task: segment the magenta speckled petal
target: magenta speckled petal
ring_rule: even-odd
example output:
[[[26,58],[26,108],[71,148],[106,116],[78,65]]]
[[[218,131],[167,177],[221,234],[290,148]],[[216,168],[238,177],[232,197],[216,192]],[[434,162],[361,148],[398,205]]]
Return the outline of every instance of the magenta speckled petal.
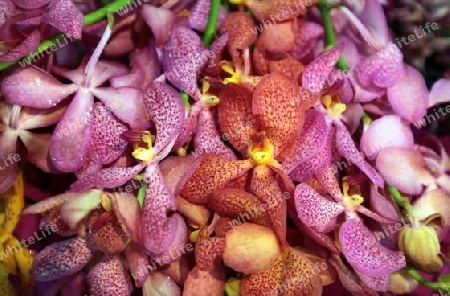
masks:
[[[418,151],[411,149],[390,147],[392,148],[386,148],[380,151],[376,161],[376,166],[387,183],[393,186],[402,192],[413,195],[420,195],[424,185],[434,182],[434,179],[430,172],[426,169],[427,164],[423,156]]]
[[[101,60],[96,63],[94,68],[92,72],[90,72],[86,79],[86,87],[94,88],[99,86],[108,80],[115,77],[124,75],[128,73],[129,71],[128,67],[117,62],[111,61],[105,61]],[[81,74],[84,76],[85,70],[83,66]],[[81,78],[85,78],[82,75]],[[75,80],[71,80],[75,82]]]
[[[143,5],[141,11],[142,16],[154,34],[157,46],[161,46],[165,44],[168,38],[170,32],[176,20],[176,16],[174,12],[167,8],[160,7],[156,7],[152,5]]]
[[[79,169],[82,165],[85,159],[89,147],[92,128],[92,115],[94,104],[94,100],[91,92],[80,90],[76,94],[72,102],[56,128],[50,142],[50,156],[53,163],[56,168],[63,172],[73,172]]]
[[[192,9],[190,14],[188,18],[188,26],[191,28],[201,32],[205,31],[209,16],[211,4],[211,0],[199,0]],[[226,15],[226,11],[222,5],[220,5],[218,19],[216,25],[216,30],[218,30],[222,21],[223,21]]]
[[[318,111],[312,109],[305,112],[305,122],[302,131],[295,144],[294,150],[286,160],[282,164],[285,170],[289,175],[294,169],[294,168],[310,159],[320,151],[327,139],[327,135],[329,131],[329,127],[326,122],[325,117]]]
[[[9,18],[9,16],[17,14],[16,13],[16,8],[12,0],[4,0],[2,5],[0,7],[0,27],[3,23],[4,25],[5,20]],[[18,0],[19,2],[22,1],[30,2],[35,3],[40,1],[30,0]],[[46,1],[48,2],[50,0],[40,0],[42,1]]]
[[[14,156],[16,151],[17,135],[12,129],[6,128],[7,129],[0,133],[0,154],[6,162],[7,160],[8,166],[6,166],[2,163],[0,163],[2,169],[0,171],[0,193],[2,193],[8,189],[15,181],[19,174],[19,168],[17,162],[14,161]],[[10,163],[9,158],[12,162],[12,164]]]
[[[317,180],[329,195],[333,197],[336,201],[341,201],[342,199],[342,193],[340,187],[336,168],[334,164],[329,164],[323,171],[316,174],[315,176]]]
[[[49,3],[51,1],[49,0],[12,0],[13,3],[22,8],[27,9],[35,9],[43,6]]]
[[[11,104],[39,108],[43,109],[53,107],[65,98],[76,91],[78,87],[74,84],[64,85],[46,72],[34,66],[30,66],[30,67],[17,69],[12,74],[5,77],[0,84],[1,90],[5,97]]]
[[[385,88],[394,86],[398,82],[405,72],[403,61],[403,56],[399,48],[391,42],[382,50],[364,60],[358,65],[356,69],[360,82],[365,86],[372,84],[372,83],[379,87]]]
[[[48,281],[61,278],[65,276],[72,275],[81,270],[94,256],[94,250],[87,243],[85,239],[79,237],[75,237],[64,241],[54,243],[48,246],[38,253],[34,259],[32,267],[30,270],[30,274],[38,281]]]
[[[80,169],[74,172],[74,173],[78,179],[81,179],[88,175],[92,174],[97,173],[101,170],[103,166],[100,164],[95,162],[91,159],[88,156]]]
[[[223,58],[223,52],[229,40],[229,32],[226,32],[220,36],[217,40],[213,42],[209,48],[210,53],[209,57],[210,57],[209,61],[204,73],[207,75],[212,76],[218,76],[221,70],[220,62]]]
[[[424,78],[421,73],[409,65],[405,65],[405,74],[394,86],[389,88],[387,93],[389,102],[396,113],[413,123],[418,123],[426,113],[429,102],[429,94]]]
[[[412,132],[408,125],[397,115],[386,115],[372,122],[369,127],[364,133],[361,139],[361,151],[371,160],[376,159],[380,150],[389,147],[413,148],[414,144],[414,140]]]
[[[156,140],[154,147],[156,155],[163,150],[170,142],[174,141],[182,129],[184,123],[186,111],[183,103],[178,92],[170,86],[164,83],[158,82],[153,82],[146,90],[144,96],[144,105],[147,111],[151,116],[152,120],[155,124],[157,133]]]
[[[77,181],[72,184],[70,188],[70,192],[77,192],[93,188],[113,188],[121,186],[134,177],[145,167],[145,163],[141,163],[135,166],[127,168],[121,167],[114,167],[103,169],[99,172],[92,174],[88,175]]]
[[[92,295],[115,296],[130,295],[133,289],[132,283],[130,278],[118,255],[104,255],[101,261],[96,264],[89,272],[87,278],[88,285],[90,286],[89,290]]]
[[[374,234],[363,224],[356,220],[349,220],[344,222],[339,231],[339,239],[342,247],[342,251],[347,260],[355,269],[368,276],[377,277],[388,275],[406,266],[405,256],[403,252],[390,250],[381,245],[377,240]]]
[[[363,112],[363,108],[361,104],[359,103],[347,102],[346,105],[346,109],[342,115],[344,116],[343,120],[348,128],[350,133],[353,135],[360,125],[361,123],[361,119]]]
[[[375,277],[369,276],[355,269],[357,275],[358,275],[362,282],[363,282],[370,288],[376,291],[382,292],[386,292],[388,289],[390,285],[391,281],[390,275],[384,275],[379,277]]]
[[[80,12],[74,4],[72,0],[57,0],[49,6],[46,11],[42,16],[41,21],[49,24],[53,26],[70,37],[77,39],[81,39],[82,34],[82,30],[84,22],[84,18],[83,13]]]
[[[237,160],[236,156],[232,150],[224,144],[216,129],[215,122],[212,116],[211,111],[207,109],[203,109],[199,116],[196,135],[194,141],[195,152],[199,154],[206,153],[210,153],[225,157],[231,160]]]
[[[132,129],[144,129],[149,128],[150,124],[146,117],[144,106],[143,107],[142,93],[139,89],[131,87],[112,88],[110,87],[104,88],[100,87],[93,90],[94,95],[105,104],[105,106],[111,110],[120,120],[128,124]]]
[[[166,238],[169,244],[165,251],[159,254],[155,254],[150,251],[150,254],[154,260],[163,264],[168,255],[170,258],[169,264],[180,260],[183,255],[183,252],[178,252],[179,249],[185,247],[189,240],[187,227],[183,217],[179,213],[174,213],[168,220],[168,225],[167,230],[165,229],[168,233],[173,233],[173,235]]]
[[[323,88],[326,79],[331,72],[340,56],[344,48],[344,44],[340,44],[327,51],[318,57],[312,62],[307,66],[302,74],[302,86],[315,93],[320,92]]]
[[[326,198],[318,193],[308,185],[304,183],[298,185],[294,192],[295,199],[295,203],[298,214],[298,216],[302,222],[316,230],[325,233],[331,231],[336,225],[337,217],[344,212],[344,208],[339,204]]]
[[[365,207],[361,205],[359,205],[356,207],[356,211],[381,223],[394,223],[398,222],[398,218],[390,219],[383,216],[370,210]]]
[[[317,39],[323,35],[324,31],[323,27],[319,24],[309,21],[305,21],[300,24],[295,38],[295,43],[297,46],[291,52],[296,59],[301,61],[303,57],[307,56],[313,51],[315,46],[317,45]]]
[[[429,103],[428,108],[435,106],[436,106],[442,103],[449,102],[450,100],[448,96],[450,92],[450,79],[443,78],[438,80],[433,84],[433,85],[430,91],[429,98]]]
[[[121,123],[108,109],[108,108],[100,103],[96,103],[94,107],[93,116],[93,127],[90,145],[88,151],[88,155],[91,159],[100,164],[108,164],[117,159],[123,152],[127,146],[127,142],[122,136],[121,138],[122,133],[128,130],[125,124]]]
[[[34,52],[38,47],[41,40],[41,36],[39,30],[35,30],[29,35],[17,46],[11,49],[8,53],[4,55],[0,55],[0,62],[10,62],[15,61],[25,56]],[[30,64],[27,62],[32,62],[32,59],[28,59],[22,63],[24,66]]]
[[[150,183],[147,188],[142,211],[141,230],[141,238],[143,243],[149,252],[156,254],[159,254],[165,251],[171,244],[176,232],[172,225],[174,221],[168,215],[170,211],[175,211],[177,206],[176,203],[175,198],[170,191],[164,178],[157,164],[154,162],[147,166],[144,177],[144,179]]]
[[[165,71],[165,75],[172,84],[179,89],[184,91],[190,96],[196,100],[201,100],[201,94],[197,84],[197,79],[200,72],[206,65],[209,59],[208,55],[209,53],[204,47],[198,35],[190,29],[185,27],[175,27],[171,32],[167,43],[164,48],[164,57],[163,62]]]
[[[358,151],[352,138],[346,127],[340,122],[336,122],[336,138],[335,142],[338,152],[357,166],[367,175],[376,186],[382,187],[384,184],[384,180],[376,170],[364,159],[364,155],[359,151]]]
[[[375,212],[388,219],[392,221],[398,222],[399,218],[397,213],[393,205],[383,196],[382,196],[374,186],[371,186],[370,193],[370,198],[369,202],[370,204],[370,208]],[[425,216],[424,219],[426,218]]]
[[[186,143],[191,135],[195,133],[197,125],[198,120],[198,116],[201,111],[203,107],[200,101],[198,101],[192,105],[188,115],[184,122],[183,128],[182,129],[178,135],[178,136],[172,149],[175,151]]]

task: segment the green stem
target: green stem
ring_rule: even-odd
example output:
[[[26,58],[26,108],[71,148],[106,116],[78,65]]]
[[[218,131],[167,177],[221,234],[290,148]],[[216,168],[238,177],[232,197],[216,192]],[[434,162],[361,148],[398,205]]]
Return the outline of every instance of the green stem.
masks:
[[[211,7],[207,26],[203,38],[203,42],[205,46],[209,46],[211,43],[213,39],[214,35],[216,31],[216,27],[220,6],[220,0],[212,0],[211,3]]]
[[[141,209],[142,209],[145,195],[146,190],[147,186],[147,183],[143,183],[139,189],[138,191],[137,198]]]
[[[87,26],[97,22],[103,19],[107,16],[107,13],[114,13],[126,5],[134,0],[118,0],[114,2],[105,6],[94,12],[88,14],[84,16],[84,26]],[[23,60],[27,59],[31,59],[35,56],[41,53],[52,46],[52,45],[56,45],[58,39],[65,39],[65,33],[59,33],[48,40],[42,42],[38,47],[35,52],[32,53],[21,59]],[[19,60],[11,62],[0,63],[0,71],[4,70],[17,63]]]
[[[362,119],[361,119],[364,124],[369,125],[371,124],[373,120],[363,111],[362,115]]]
[[[431,282],[421,276],[419,272],[409,265],[408,264],[405,268],[405,269],[408,273],[411,276],[419,283],[425,287],[433,290],[439,292],[440,289],[448,290],[450,287],[450,285],[442,283],[435,282]]]
[[[185,107],[188,110],[186,111],[190,111],[189,95],[187,93],[183,92],[181,92],[181,95],[180,95],[184,103]]]
[[[334,30],[331,17],[331,10],[329,5],[326,0],[319,0],[319,8],[320,8],[323,19],[325,30],[326,37],[328,46],[333,46],[337,45],[337,41]],[[346,62],[342,59],[344,58],[340,57],[337,63],[337,67],[343,71],[347,70],[348,72],[349,68]]]
[[[229,12],[230,10],[230,5],[229,0],[224,0],[224,3],[223,4],[226,11]]]

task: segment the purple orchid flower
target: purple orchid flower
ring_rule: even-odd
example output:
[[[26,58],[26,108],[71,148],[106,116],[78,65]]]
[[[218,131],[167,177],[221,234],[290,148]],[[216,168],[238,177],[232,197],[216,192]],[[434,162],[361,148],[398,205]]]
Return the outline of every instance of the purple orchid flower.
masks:
[[[327,181],[328,178],[334,174],[331,164],[333,147],[335,147],[338,153],[346,158],[362,170],[371,180],[376,186],[383,187],[384,181],[377,171],[365,160],[364,156],[357,148],[351,137],[351,135],[344,123],[342,113],[345,110],[346,106],[338,101],[334,102],[334,97],[327,95],[322,98],[325,108],[320,101],[315,104],[314,109],[306,111],[305,125],[300,135],[297,140],[293,151],[290,155],[283,163],[283,167],[293,180],[300,181],[305,181],[314,176],[318,179],[324,188],[330,188],[329,192],[339,190],[338,187],[333,189]],[[339,45],[326,52],[310,64],[306,68],[302,76],[302,86],[315,94],[319,95],[325,81],[332,71],[343,49],[343,45]]]
[[[83,63],[75,70],[68,71],[55,67],[54,72],[74,82],[68,85],[62,84],[47,73],[35,67],[16,70],[2,81],[1,88],[7,100],[14,104],[38,108],[48,108],[56,105],[70,94],[76,92],[71,103],[55,130],[50,142],[50,153],[54,166],[62,172],[72,172],[78,170],[86,159],[93,127],[92,117],[94,104],[94,96],[100,99],[119,119],[128,124],[133,128],[147,128],[149,124],[145,117],[141,93],[138,89],[130,87],[99,87],[105,82],[113,77],[126,74],[128,71],[127,67],[111,62],[97,61],[110,35],[111,31],[108,25],[101,41],[90,60],[87,64]]]
[[[19,173],[18,163],[16,162],[20,160],[20,155],[15,156],[18,137],[22,141],[28,150],[28,159],[34,164],[44,171],[49,172],[57,172],[49,158],[49,143],[51,134],[39,134],[27,131],[32,129],[49,126],[56,123],[63,115],[68,106],[62,105],[46,109],[39,109],[12,105],[3,100],[0,104],[0,143],[2,159],[0,174],[0,193],[2,193],[10,187],[16,179]]]
[[[361,205],[364,200],[360,195],[349,195],[348,192],[349,187],[348,183],[344,182],[343,194],[341,193],[339,198],[335,198],[336,202],[332,201],[329,197],[319,194],[307,184],[302,184],[298,185],[294,193],[295,199],[295,204],[300,220],[315,230],[323,233],[329,232],[336,228],[338,216],[345,212],[346,220],[342,225],[339,232],[339,238],[344,256],[365,284],[376,291],[386,291],[390,283],[390,279],[389,275],[393,272],[402,268],[406,265],[404,253],[397,251],[391,251],[383,246],[363,223],[357,212],[361,213],[381,223],[394,223],[398,221],[398,218],[390,219],[373,212]]]

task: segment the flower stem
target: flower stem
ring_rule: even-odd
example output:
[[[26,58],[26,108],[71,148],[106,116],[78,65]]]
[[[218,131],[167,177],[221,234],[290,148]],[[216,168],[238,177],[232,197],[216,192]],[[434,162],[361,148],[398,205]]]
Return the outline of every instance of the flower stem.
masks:
[[[105,6],[96,11],[95,11],[84,16],[84,26],[87,26],[97,22],[105,18],[109,12],[112,16],[112,14],[134,0],[118,0]],[[48,40],[42,42],[38,47],[35,52],[32,53],[21,59],[24,60],[29,58],[29,60],[36,56],[57,43],[58,39],[61,40],[65,38],[65,33],[59,33]],[[20,60],[10,62],[0,63],[0,71],[6,69],[15,64]]]
[[[143,208],[143,204],[146,190],[147,186],[147,183],[143,183],[139,189],[138,191],[137,198],[141,209]]]
[[[323,19],[325,30],[326,37],[328,46],[333,46],[337,45],[337,41],[334,30],[331,17],[331,10],[329,5],[326,0],[319,0],[319,8],[320,8]],[[342,70],[348,70],[349,68],[345,61],[344,61],[342,57],[340,57],[337,63],[337,67]]]
[[[446,283],[432,282],[431,282],[426,279],[416,270],[412,267],[412,266],[408,265],[404,268],[408,273],[411,276],[419,283],[425,287],[433,290],[438,292],[442,289],[447,291],[450,287],[450,285]]]
[[[211,3],[211,7],[208,22],[203,38],[203,42],[205,46],[209,46],[213,39],[213,37],[216,31],[216,25],[217,23],[220,6],[220,0],[212,0]]]

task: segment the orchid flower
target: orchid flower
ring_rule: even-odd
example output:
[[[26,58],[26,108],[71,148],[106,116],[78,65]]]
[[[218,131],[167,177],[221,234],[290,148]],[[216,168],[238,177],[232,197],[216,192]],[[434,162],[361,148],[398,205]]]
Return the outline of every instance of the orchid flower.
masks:
[[[280,176],[282,180],[280,184],[289,191],[293,189],[293,185],[284,172],[277,160],[283,158],[284,153],[290,150],[293,142],[303,123],[303,111],[310,106],[314,97],[305,92],[304,96],[300,98],[298,86],[281,73],[273,73],[263,77],[254,93],[243,87],[233,83],[229,83],[223,87],[219,95],[221,102],[218,107],[219,121],[224,134],[233,135],[229,142],[247,159],[234,161],[210,154],[205,154],[198,158],[178,185],[176,193],[191,202],[199,204],[206,204],[208,196],[216,190],[223,188],[232,181],[247,175],[249,170],[254,169],[250,182],[250,191],[257,196],[259,200],[269,206],[268,213],[270,222],[282,245],[286,244],[285,239],[286,226],[284,217],[286,206],[282,191],[274,177],[274,173]],[[238,194],[235,199],[241,198],[242,194]],[[220,170],[223,174],[216,174]],[[204,186],[198,186],[199,182]]]
[[[117,254],[125,249],[130,239],[134,241],[140,241],[140,232],[139,205],[137,200],[133,195],[126,193],[109,194],[96,189],[78,193],[64,193],[38,203],[27,208],[23,213],[28,214],[59,212],[59,216],[50,220],[51,225],[61,226],[62,234],[67,230],[78,231],[79,235],[60,242],[53,243],[38,253],[36,257],[30,272],[38,281],[49,281],[76,274],[86,266],[94,257],[96,250],[104,253],[102,260],[96,263],[94,267],[88,272],[87,279],[91,293],[96,294],[108,291],[120,294],[130,293],[132,289],[131,282],[121,261]],[[105,274],[109,275],[104,279]]]
[[[22,141],[28,150],[28,159],[41,169],[47,172],[56,172],[57,171],[53,166],[49,158],[49,148],[50,134],[40,134],[29,132],[31,129],[49,126],[57,122],[66,110],[67,106],[63,105],[47,109],[41,109],[12,105],[5,101],[0,101],[0,131],[1,153],[3,161],[0,173],[0,192],[5,192],[13,183],[19,175],[19,167],[18,162],[21,158],[16,152],[18,138]]]
[[[138,89],[130,87],[99,87],[105,82],[113,77],[126,74],[129,70],[124,66],[112,62],[98,61],[98,58],[108,39],[111,31],[108,25],[106,30],[94,54],[88,63],[83,62],[76,70],[66,71],[55,67],[55,72],[74,82],[66,85],[60,83],[47,73],[34,66],[16,70],[2,81],[1,89],[6,99],[13,104],[45,109],[56,105],[70,94],[77,92],[55,130],[50,142],[50,156],[55,167],[64,172],[72,172],[77,170],[82,166],[88,151],[93,124],[92,118],[94,103],[94,96],[100,99],[119,119],[128,124],[133,128],[147,128],[149,124],[145,117],[142,99],[142,95]],[[122,96],[128,97],[124,102]]]
[[[295,146],[291,154],[283,163],[283,167],[293,180],[300,181],[306,181],[315,176],[324,188],[330,188],[331,184],[328,184],[328,178],[334,174],[331,167],[334,146],[338,153],[346,158],[362,170],[376,186],[383,187],[384,181],[377,171],[366,161],[363,154],[357,149],[348,129],[344,123],[342,112],[346,110],[346,105],[340,102],[339,96],[326,94],[322,97],[321,102],[316,103],[313,110],[306,111],[305,125],[296,141]],[[324,53],[307,66],[302,76],[302,86],[318,96],[326,79],[332,71],[343,49],[343,45],[339,45]],[[330,189],[329,192],[338,190],[338,188]]]

